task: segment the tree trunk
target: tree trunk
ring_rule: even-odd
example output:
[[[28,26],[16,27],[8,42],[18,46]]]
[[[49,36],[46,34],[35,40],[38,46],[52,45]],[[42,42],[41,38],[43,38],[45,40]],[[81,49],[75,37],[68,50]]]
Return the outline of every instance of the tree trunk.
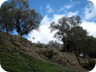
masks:
[[[22,33],[20,32],[18,32],[19,36],[22,36]]]
[[[63,38],[62,37],[63,45],[63,49],[60,51],[64,52],[67,52],[67,41]]]
[[[20,26],[17,24],[16,25],[17,31],[20,36],[24,35],[22,34]]]

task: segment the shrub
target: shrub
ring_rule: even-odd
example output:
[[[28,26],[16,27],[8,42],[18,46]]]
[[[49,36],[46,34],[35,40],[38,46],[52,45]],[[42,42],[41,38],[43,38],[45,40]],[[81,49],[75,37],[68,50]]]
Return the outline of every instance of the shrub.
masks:
[[[49,59],[52,59],[53,56],[56,55],[56,54],[57,53],[52,50],[46,50],[42,52],[43,55]]]
[[[89,71],[93,69],[95,66],[96,61],[92,59],[90,59],[89,58],[88,63],[83,64],[83,67]]]

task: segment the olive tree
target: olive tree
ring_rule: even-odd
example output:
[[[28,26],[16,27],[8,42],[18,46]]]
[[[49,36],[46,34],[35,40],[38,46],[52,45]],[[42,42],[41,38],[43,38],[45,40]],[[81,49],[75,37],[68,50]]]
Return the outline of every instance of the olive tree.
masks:
[[[54,36],[55,37],[62,41],[63,43],[63,50],[61,51],[68,51],[68,42],[70,38],[70,33],[71,29],[77,26],[81,23],[80,17],[78,16],[74,16],[70,17],[64,17],[60,19],[59,19],[57,23],[53,22],[52,22],[50,26],[51,32],[55,30],[57,31]]]
[[[42,18],[42,16],[37,12],[33,9],[32,10],[29,6],[28,0],[10,0],[5,2],[4,2],[1,7],[0,10],[0,28],[2,31],[11,32],[14,30],[15,30],[19,33],[18,34],[22,36],[22,35],[27,34],[32,30],[34,29],[38,29],[38,28],[40,24],[40,22]]]

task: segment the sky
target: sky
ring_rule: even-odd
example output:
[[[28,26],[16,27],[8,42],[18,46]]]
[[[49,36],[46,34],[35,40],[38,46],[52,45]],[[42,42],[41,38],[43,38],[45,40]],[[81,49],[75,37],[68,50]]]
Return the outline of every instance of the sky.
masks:
[[[74,15],[77,15],[81,17],[82,22],[80,26],[84,27],[82,28],[86,30],[87,30],[88,34],[88,35],[92,35],[92,36],[96,37],[96,0],[29,0],[29,2],[30,8],[34,9],[39,13],[41,14],[43,18],[40,24],[39,31],[34,30],[30,32],[26,38],[31,41],[34,42],[38,42],[39,40],[39,42],[47,44],[50,40],[56,40],[58,39],[54,38],[53,37],[55,33],[56,32],[50,33],[49,25],[50,27],[51,22],[55,21],[55,22],[59,21],[57,20],[63,17],[63,16],[67,16],[70,17]],[[4,0],[0,0],[0,4],[2,4],[2,2],[6,1]],[[33,39],[34,38],[36,39]]]
[[[40,41],[42,43],[47,43],[51,40],[57,40],[54,38],[53,37],[55,33],[56,32],[50,33],[50,29],[48,27],[50,26],[51,22],[56,21],[64,16],[66,16],[70,17],[74,15],[77,15],[81,17],[82,22],[80,26],[84,27],[82,28],[86,30],[87,30],[88,34],[88,35],[92,35],[92,36],[96,37],[96,0],[30,0],[29,3],[30,3],[30,7],[31,7],[41,14],[43,16],[43,20],[42,18],[40,29],[39,27],[40,31],[39,32],[37,31],[33,31],[29,33],[29,40],[34,41],[32,42],[36,42]],[[35,37],[35,39],[32,38]]]

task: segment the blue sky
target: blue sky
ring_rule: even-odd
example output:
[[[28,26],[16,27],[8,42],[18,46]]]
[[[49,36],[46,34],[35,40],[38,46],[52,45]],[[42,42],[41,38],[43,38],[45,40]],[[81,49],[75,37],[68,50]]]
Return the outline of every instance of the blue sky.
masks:
[[[29,0],[30,6],[30,7],[34,9],[38,12],[43,16],[43,20],[41,22],[40,30],[39,32],[35,31],[31,32],[29,35],[29,40],[33,41],[34,42],[41,41],[39,42],[45,43],[49,43],[47,42],[51,40],[55,40],[57,39],[53,38],[55,31],[54,33],[50,33],[50,30],[47,28],[49,27],[51,22],[53,21],[57,21],[59,19],[63,16],[68,16],[70,17],[74,15],[78,15],[80,16],[82,20],[82,24],[79,26],[81,26],[88,31],[88,35],[94,35],[92,36],[96,37],[96,5],[95,7],[96,0]],[[37,38],[34,40],[31,38],[33,37]]]
[[[30,6],[30,7],[34,9],[38,12],[43,16],[47,15],[51,17],[54,15],[52,14],[63,14],[67,15],[68,12],[72,12],[73,13],[77,11],[78,12],[77,16],[78,15],[82,18],[83,17],[84,18],[85,13],[84,15],[85,7],[90,7],[90,5],[94,5],[88,0],[29,0]],[[92,20],[94,19],[89,19]]]
[[[47,27],[49,27],[51,22],[53,21],[57,22],[58,20],[59,19],[64,16],[66,16],[70,17],[74,15],[79,15],[81,17],[82,21],[81,25],[79,26],[81,26],[88,31],[88,35],[94,35],[92,36],[96,37],[96,0],[29,0],[30,8],[32,8],[36,10],[38,12],[43,16],[43,18],[41,22],[41,24],[39,28],[39,31],[36,31],[34,30],[29,33],[27,39],[33,42],[38,42],[38,41],[42,43],[47,43],[51,40],[58,40],[54,38],[53,37],[55,32],[51,33],[50,34],[50,29]],[[6,0],[0,0],[0,4],[4,1]],[[32,38],[35,37],[35,39]]]

